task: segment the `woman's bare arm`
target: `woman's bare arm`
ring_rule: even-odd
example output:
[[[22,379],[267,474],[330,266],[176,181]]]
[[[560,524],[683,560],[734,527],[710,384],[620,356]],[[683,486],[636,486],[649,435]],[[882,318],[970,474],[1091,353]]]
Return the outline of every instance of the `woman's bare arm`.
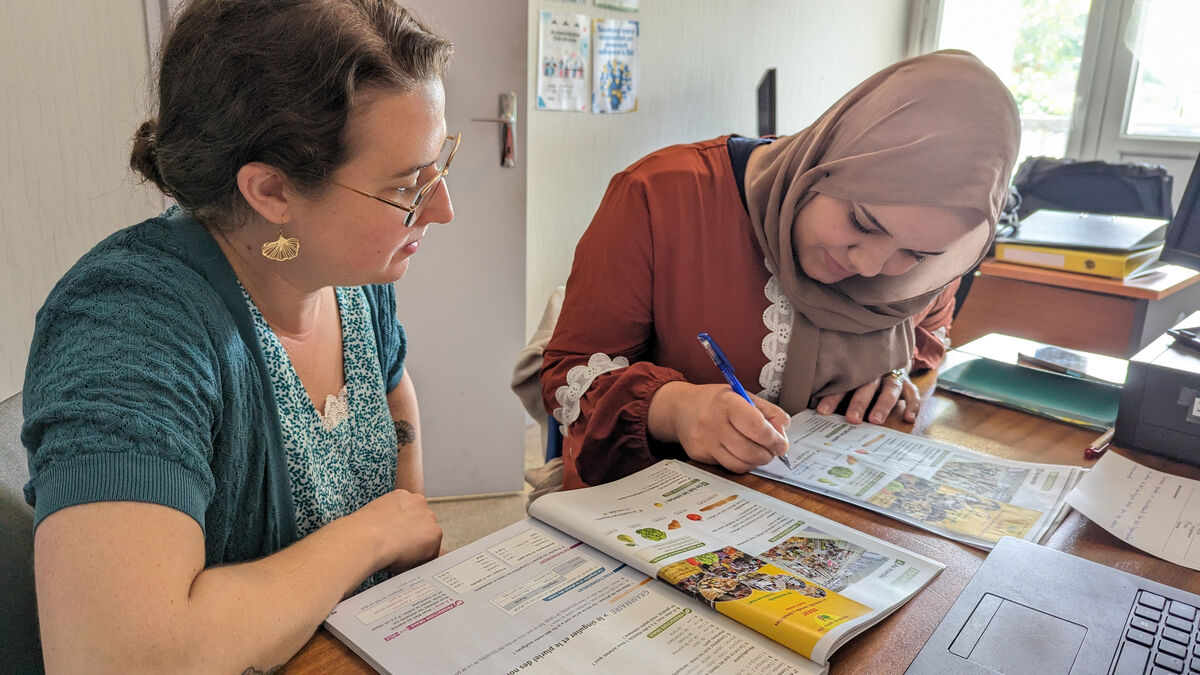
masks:
[[[255,562],[205,568],[204,537],[195,519],[165,506],[134,502],[100,502],[66,508],[45,518],[35,533],[35,569],[43,650],[48,672],[222,672],[267,671],[285,662],[303,646],[333,606],[370,574],[385,566],[412,566],[437,555],[442,533],[423,497],[399,489],[326,526],[285,549]]]
[[[398,460],[395,487],[423,495],[424,489],[422,451],[418,405],[414,386],[406,368],[400,382],[387,396],[390,411],[396,428]]]

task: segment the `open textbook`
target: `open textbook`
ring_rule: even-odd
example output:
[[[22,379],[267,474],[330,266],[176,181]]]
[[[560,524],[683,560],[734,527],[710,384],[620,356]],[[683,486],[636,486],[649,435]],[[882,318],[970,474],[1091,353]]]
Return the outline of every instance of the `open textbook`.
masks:
[[[749,675],[827,672],[828,656],[845,642],[891,613],[932,580],[944,565],[684,463],[667,460],[608,485],[542,496],[531,505],[529,518],[341,602],[324,622],[328,629],[380,672],[495,673],[742,673]]]
[[[922,437],[866,423],[851,425],[840,415],[820,415],[808,409],[792,417],[788,431],[790,468],[775,460],[752,473],[853,503],[958,541],[988,550],[1005,535],[1040,543],[1059,524],[1069,508],[1064,499],[1084,472],[1080,467],[1008,460]]]

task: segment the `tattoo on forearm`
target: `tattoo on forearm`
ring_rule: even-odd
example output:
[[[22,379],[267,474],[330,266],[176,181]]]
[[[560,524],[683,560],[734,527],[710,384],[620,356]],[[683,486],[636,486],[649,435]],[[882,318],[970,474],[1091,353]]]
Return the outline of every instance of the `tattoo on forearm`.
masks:
[[[242,675],[272,675],[281,671],[283,667],[283,663],[265,671],[259,670],[252,666],[248,667],[243,671]]]
[[[415,429],[412,424],[404,420],[394,420],[394,424],[397,438],[398,447],[403,447],[415,441],[416,437]]]

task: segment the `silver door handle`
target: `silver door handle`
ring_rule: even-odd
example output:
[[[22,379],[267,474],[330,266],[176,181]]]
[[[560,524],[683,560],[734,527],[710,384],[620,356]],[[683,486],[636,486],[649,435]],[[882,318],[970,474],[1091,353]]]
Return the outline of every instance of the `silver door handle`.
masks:
[[[500,114],[499,118],[470,118],[474,122],[480,122],[499,123],[501,148],[500,163],[502,167],[510,168],[515,167],[515,143],[514,132],[516,117],[516,101],[514,92],[501,93],[499,99]]]

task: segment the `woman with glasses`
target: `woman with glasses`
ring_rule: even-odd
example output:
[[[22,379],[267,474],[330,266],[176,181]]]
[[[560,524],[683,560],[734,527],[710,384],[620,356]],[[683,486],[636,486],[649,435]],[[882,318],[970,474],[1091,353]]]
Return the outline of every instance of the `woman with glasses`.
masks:
[[[179,205],[111,236],[86,254],[53,289],[38,317],[25,383],[25,439],[33,475],[25,493],[35,509],[35,567],[44,657],[51,671],[261,672],[283,663],[303,645],[334,605],[351,592],[438,555],[442,533],[424,498],[418,410],[392,285],[411,265],[428,227],[454,217],[445,181],[460,138],[445,129],[442,76],[453,46],[391,0],[192,0],[180,10],[161,52],[156,116],[137,130],[130,165]]]
[[[541,375],[543,400],[562,430],[565,487],[610,481],[666,457],[685,457],[743,473],[786,453],[788,416],[810,407],[827,414],[843,406],[848,422],[882,422],[893,410],[914,421],[920,398],[906,371],[939,364],[953,310],[953,284],[983,256],[991,241],[1018,146],[1019,121],[1011,96],[992,72],[966,52],[940,52],[893,64],[857,86],[801,133],[773,140],[730,137],[658,150],[616,176],[576,250],[562,311],[545,352]],[[705,331],[718,342],[744,387],[757,395],[742,399],[727,383],[696,337]]]

